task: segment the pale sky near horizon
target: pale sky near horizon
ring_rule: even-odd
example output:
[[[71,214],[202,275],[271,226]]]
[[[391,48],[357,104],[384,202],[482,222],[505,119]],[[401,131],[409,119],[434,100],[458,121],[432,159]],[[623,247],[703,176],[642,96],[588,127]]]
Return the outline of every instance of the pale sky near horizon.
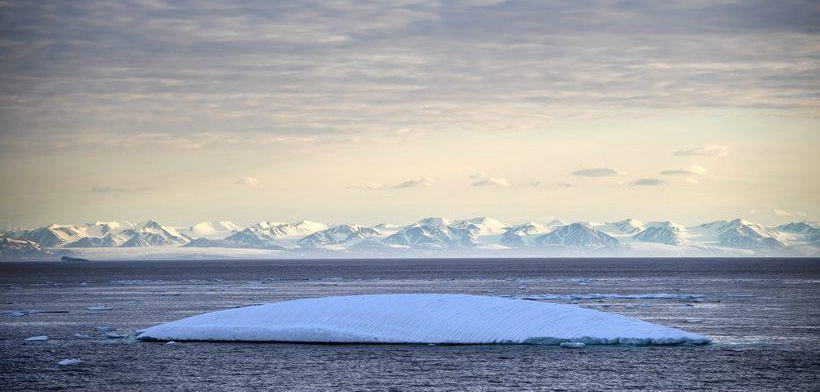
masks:
[[[685,224],[740,217],[766,224],[820,219],[820,3],[796,0],[576,1],[537,2],[512,0],[398,1],[167,2],[160,0],[111,2],[81,1],[0,1],[0,226],[31,227],[47,224],[122,219],[137,221],[153,218],[176,226],[211,220],[231,220],[241,224],[306,219],[334,223],[407,223],[430,215],[457,218],[488,216],[512,223],[531,220],[671,220]]]

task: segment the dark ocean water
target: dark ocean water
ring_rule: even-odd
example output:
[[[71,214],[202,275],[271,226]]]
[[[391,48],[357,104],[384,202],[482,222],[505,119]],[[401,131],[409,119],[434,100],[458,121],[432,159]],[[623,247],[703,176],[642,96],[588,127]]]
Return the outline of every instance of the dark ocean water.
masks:
[[[379,390],[383,391],[460,390],[641,390],[818,391],[820,368],[820,259],[529,259],[521,260],[441,260],[144,261],[73,263],[0,263],[0,312],[0,340],[0,390],[163,390],[186,391],[221,390]],[[168,345],[105,337],[96,327],[116,328],[118,334],[132,335],[135,330],[199,313],[255,303],[329,295],[408,292],[524,296],[543,294],[693,294],[699,299],[584,299],[555,301],[613,312],[710,336],[715,343],[705,346],[653,347],[590,347],[578,350],[538,346],[418,346],[191,343]],[[82,364],[61,369],[56,362],[67,357],[81,359]],[[23,342],[26,337],[48,334],[47,342]],[[88,311],[91,306],[114,307],[103,311]],[[76,338],[74,334],[89,334],[89,339]]]

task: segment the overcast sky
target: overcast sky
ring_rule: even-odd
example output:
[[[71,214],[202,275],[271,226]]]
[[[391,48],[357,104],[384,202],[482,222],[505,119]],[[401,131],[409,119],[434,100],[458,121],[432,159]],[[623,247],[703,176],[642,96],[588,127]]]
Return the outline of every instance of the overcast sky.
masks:
[[[309,219],[329,222],[404,223],[431,215],[459,218],[487,215],[508,221],[659,219],[690,223],[739,217],[765,223],[820,219],[820,2],[807,0],[564,1],[470,0],[448,1],[278,1],[207,2],[203,1],[0,1],[0,226],[33,226],[56,222],[154,218],[178,226],[204,220],[233,220],[244,225],[255,221]]]

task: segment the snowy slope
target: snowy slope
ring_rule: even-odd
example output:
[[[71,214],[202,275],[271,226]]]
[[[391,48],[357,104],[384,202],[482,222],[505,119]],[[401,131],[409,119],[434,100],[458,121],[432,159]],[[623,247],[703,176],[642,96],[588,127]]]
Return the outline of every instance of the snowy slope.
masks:
[[[305,248],[311,248],[326,245],[333,245],[361,240],[380,236],[381,234],[378,230],[364,226],[354,225],[339,225],[326,230],[321,231],[308,235],[297,242],[298,245]]]
[[[485,235],[502,234],[509,228],[508,224],[492,218],[486,217],[480,217],[458,221],[456,221],[452,226],[457,226],[461,224],[468,224],[473,225],[479,228],[479,235]]]
[[[124,237],[129,239],[121,244],[122,247],[142,247],[153,246],[176,245],[183,245],[189,242],[190,238],[171,227],[163,225],[156,221],[152,220],[147,221],[137,225],[133,228],[124,230],[117,235]]]
[[[537,235],[545,234],[552,230],[548,227],[534,222],[528,222],[523,224],[510,227],[502,235],[499,240],[500,245],[511,247],[519,247],[534,246],[534,242]]]
[[[33,230],[22,235],[21,238],[34,242],[43,248],[56,247],[82,238],[85,234],[82,228],[76,225],[63,225],[54,224]]]
[[[119,235],[111,233],[109,233],[102,237],[85,237],[64,246],[68,248],[88,248],[111,247],[116,247],[121,245],[126,242],[125,238]]]
[[[592,228],[584,224],[578,223],[575,223],[560,227],[545,235],[538,237],[535,242],[538,246],[553,245],[558,245],[577,248],[588,248],[593,249],[617,247],[621,244],[619,240],[601,231]]]
[[[9,238],[5,237],[0,239],[0,257],[9,259],[26,258],[35,258],[52,257],[53,255],[52,251],[45,250],[35,242],[28,240],[16,238]]]
[[[642,242],[658,243],[672,245],[681,245],[687,241],[687,234],[685,229],[683,226],[670,222],[655,222],[633,236],[632,239]]]
[[[413,247],[436,248],[448,248],[453,244],[454,240],[450,232],[448,225],[450,221],[443,218],[426,218],[422,220],[404,228],[386,238],[382,241],[387,244]]]
[[[688,228],[687,229],[690,234],[690,239],[701,244],[758,251],[774,251],[786,248],[786,244],[779,238],[779,234],[776,230],[772,230],[760,225],[741,219],[736,219],[731,221],[717,221]]]
[[[138,336],[142,340],[261,341],[340,343],[515,344],[544,344],[557,345],[564,342],[578,342],[588,344],[626,344],[639,345],[702,344],[710,342],[708,337],[615,314],[568,305],[482,296],[439,294],[395,294],[391,295],[365,295],[304,299],[212,312],[148,328]]]
[[[201,222],[185,228],[180,232],[192,238],[203,238],[214,239],[223,238],[243,229],[241,227],[229,221],[215,221],[211,222]]]
[[[636,219],[628,218],[623,220],[614,222],[607,222],[600,225],[592,226],[594,228],[616,237],[621,236],[632,236],[645,229],[645,223]]]
[[[85,237],[103,237],[108,234],[117,234],[127,229],[132,228],[136,225],[128,221],[122,220],[120,221],[99,221],[82,225]]]
[[[225,241],[244,244],[244,246],[262,248],[266,248],[275,244],[279,245],[294,242],[308,235],[328,229],[327,225],[322,223],[307,221],[301,221],[292,223],[270,222],[261,222],[228,236],[224,238]]]

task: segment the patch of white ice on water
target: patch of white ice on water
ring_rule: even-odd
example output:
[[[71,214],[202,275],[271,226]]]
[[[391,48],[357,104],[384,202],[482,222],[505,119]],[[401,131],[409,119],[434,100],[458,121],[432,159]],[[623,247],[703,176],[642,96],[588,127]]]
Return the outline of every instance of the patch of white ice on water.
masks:
[[[393,294],[348,296],[302,299],[213,312],[191,317],[145,329],[139,336],[140,340],[179,341],[263,341],[272,342],[454,344],[545,344],[558,345],[565,342],[575,342],[587,344],[626,344],[641,345],[704,344],[710,341],[705,336],[646,322],[633,318],[570,305],[537,302],[484,296],[441,294]]]

